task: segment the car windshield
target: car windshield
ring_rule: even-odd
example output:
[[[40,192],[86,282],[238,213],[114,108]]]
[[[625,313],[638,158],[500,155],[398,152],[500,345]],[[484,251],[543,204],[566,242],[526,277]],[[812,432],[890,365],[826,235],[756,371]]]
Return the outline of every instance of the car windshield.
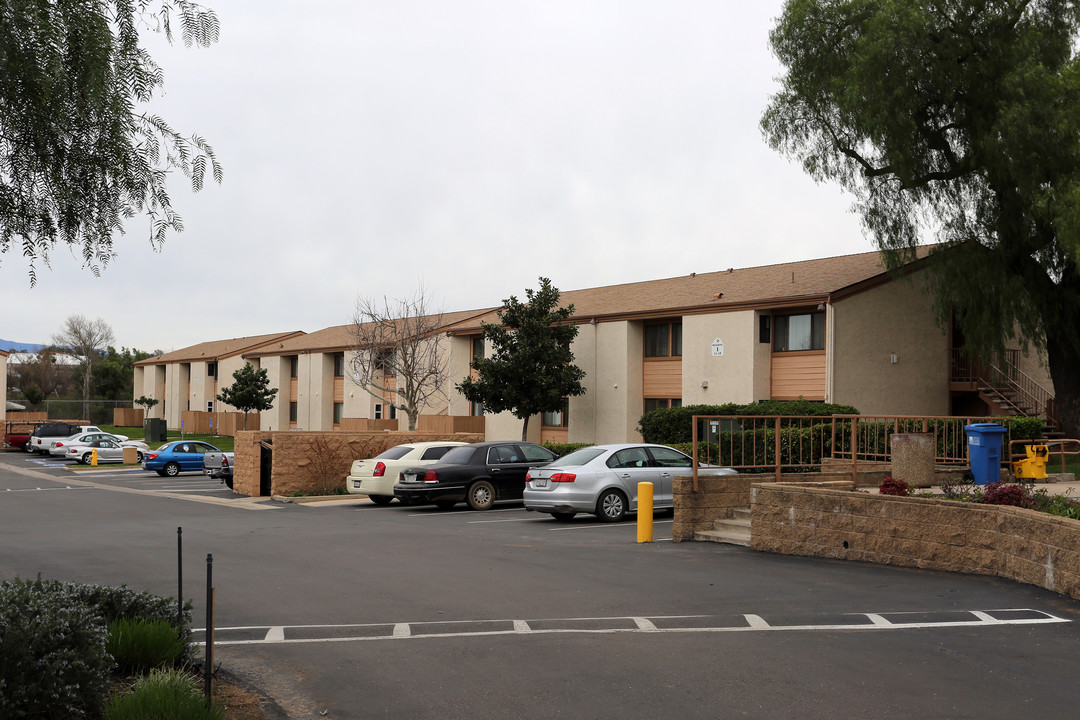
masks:
[[[413,449],[411,446],[401,445],[389,449],[378,455],[372,459],[381,460],[395,460],[399,459]]]
[[[584,465],[608,451],[601,448],[591,447],[586,447],[570,453],[550,463],[547,467],[567,467]]]
[[[470,461],[476,449],[470,446],[460,446],[451,449],[438,461],[442,464],[463,464]]]

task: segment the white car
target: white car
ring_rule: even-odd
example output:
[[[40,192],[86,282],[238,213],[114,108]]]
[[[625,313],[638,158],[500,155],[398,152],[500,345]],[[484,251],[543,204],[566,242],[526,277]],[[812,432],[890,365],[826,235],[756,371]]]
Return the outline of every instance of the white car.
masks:
[[[48,452],[52,457],[70,458],[71,454],[67,451],[72,447],[85,446],[95,441],[105,439],[114,441],[122,447],[126,446],[135,447],[141,452],[147,450],[148,446],[143,441],[129,440],[126,436],[107,433],[99,431],[83,432],[53,441]]]
[[[67,446],[65,457],[75,460],[82,464],[92,464],[95,449],[98,464],[113,463],[122,463],[124,446],[107,436],[100,439],[96,439],[86,443]],[[139,449],[137,453],[137,461],[142,463],[143,450]]]
[[[394,487],[402,468],[435,463],[449,450],[454,447],[469,444],[455,441],[429,441],[399,445],[384,452],[374,458],[357,460],[353,462],[346,484],[349,493],[368,495],[372,502],[378,505],[386,505],[394,499]]]

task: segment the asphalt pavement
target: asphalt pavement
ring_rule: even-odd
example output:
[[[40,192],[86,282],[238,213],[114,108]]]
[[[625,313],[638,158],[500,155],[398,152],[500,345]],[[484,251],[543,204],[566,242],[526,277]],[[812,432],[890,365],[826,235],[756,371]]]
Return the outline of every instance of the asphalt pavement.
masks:
[[[207,626],[207,567],[212,569],[215,657],[222,667],[270,693],[292,718],[778,718],[1074,718],[1080,701],[1075,658],[1080,636],[1080,603],[1051,592],[1001,579],[776,555],[720,544],[670,542],[670,514],[657,513],[655,543],[638,544],[633,522],[609,525],[583,515],[566,524],[525,511],[519,503],[503,503],[486,513],[375,505],[352,498],[332,502],[290,503],[240,497],[198,474],[174,478],[110,469],[78,475],[16,453],[0,453],[0,578],[36,576],[129,586],[175,596],[183,568],[183,595],[194,602],[197,627]]]

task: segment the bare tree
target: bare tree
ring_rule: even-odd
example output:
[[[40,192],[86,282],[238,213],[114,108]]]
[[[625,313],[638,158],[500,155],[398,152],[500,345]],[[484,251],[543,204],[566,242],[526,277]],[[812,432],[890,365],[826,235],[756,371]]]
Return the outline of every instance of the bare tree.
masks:
[[[53,336],[53,344],[59,348],[69,348],[83,357],[82,371],[83,375],[83,419],[89,420],[89,406],[94,365],[107,347],[115,343],[113,332],[110,326],[101,318],[91,321],[80,314],[69,316],[60,332]]]
[[[415,430],[420,412],[438,397],[445,397],[448,378],[448,359],[444,350],[443,317],[441,312],[430,313],[424,286],[420,286],[414,296],[393,301],[384,296],[381,302],[358,296],[351,329],[354,353],[350,362],[354,383],[380,400],[389,400],[393,406],[407,415],[409,431]]]

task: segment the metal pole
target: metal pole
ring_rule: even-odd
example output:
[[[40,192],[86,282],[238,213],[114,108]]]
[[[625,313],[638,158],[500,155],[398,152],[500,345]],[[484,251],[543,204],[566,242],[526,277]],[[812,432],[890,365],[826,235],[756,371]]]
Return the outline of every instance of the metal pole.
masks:
[[[213,623],[214,595],[212,579],[213,557],[209,553],[206,560],[207,568],[206,603],[206,649],[204,675],[204,689],[207,706],[211,703],[212,691],[213,657],[214,629]]]
[[[183,574],[182,551],[182,528],[178,526],[177,531],[178,572],[177,614],[177,630],[183,629]]]

